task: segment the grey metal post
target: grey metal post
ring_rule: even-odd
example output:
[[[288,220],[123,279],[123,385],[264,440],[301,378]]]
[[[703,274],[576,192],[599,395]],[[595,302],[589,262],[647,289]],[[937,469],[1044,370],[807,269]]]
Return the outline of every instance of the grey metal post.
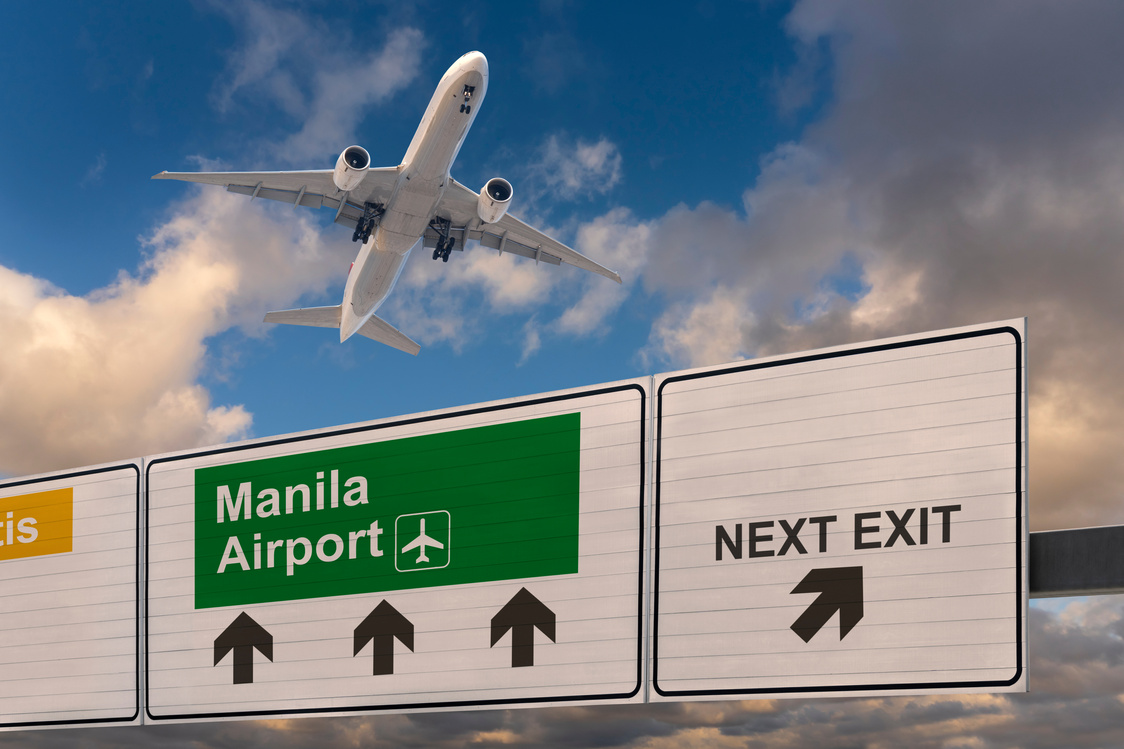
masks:
[[[1124,526],[1106,526],[1030,533],[1029,566],[1030,598],[1038,598],[1119,593],[1124,593]]]

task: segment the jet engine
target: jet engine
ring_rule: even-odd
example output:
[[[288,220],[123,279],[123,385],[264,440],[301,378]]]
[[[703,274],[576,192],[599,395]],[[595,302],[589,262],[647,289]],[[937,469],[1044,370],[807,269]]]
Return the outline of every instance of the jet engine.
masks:
[[[483,222],[491,224],[499,221],[507,211],[513,194],[513,189],[510,183],[502,178],[497,177],[489,180],[479,194],[478,205],[478,215]]]
[[[343,191],[349,191],[355,189],[363,180],[370,165],[370,156],[365,149],[357,145],[353,145],[344,150],[337,160],[333,174],[333,180],[337,188]]]

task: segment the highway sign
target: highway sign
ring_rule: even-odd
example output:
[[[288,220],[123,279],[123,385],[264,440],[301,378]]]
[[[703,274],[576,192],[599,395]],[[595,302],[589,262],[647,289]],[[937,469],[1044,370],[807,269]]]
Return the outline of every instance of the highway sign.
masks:
[[[655,534],[651,697],[652,701],[810,695],[896,694],[917,692],[1026,691],[1026,423],[1024,321],[1020,320],[660,376],[656,378]]]
[[[0,585],[5,593],[0,615],[0,663],[4,664],[5,676],[0,682],[0,728],[14,729],[136,723],[140,718],[139,657],[139,561],[140,466],[132,462],[0,482]]]
[[[644,440],[647,379],[160,457],[147,461],[146,720],[163,721],[258,716],[643,700]]]

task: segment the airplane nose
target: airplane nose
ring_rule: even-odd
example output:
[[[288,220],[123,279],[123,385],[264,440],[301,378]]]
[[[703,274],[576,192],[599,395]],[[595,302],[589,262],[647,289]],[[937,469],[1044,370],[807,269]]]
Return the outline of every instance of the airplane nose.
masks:
[[[478,51],[471,51],[462,56],[465,71],[471,70],[476,71],[486,78],[488,75],[488,63],[484,54]]]

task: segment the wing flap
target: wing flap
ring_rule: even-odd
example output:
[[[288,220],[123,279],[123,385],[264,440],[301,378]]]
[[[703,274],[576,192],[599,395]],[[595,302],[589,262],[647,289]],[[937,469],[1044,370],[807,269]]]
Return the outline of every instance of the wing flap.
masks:
[[[298,189],[297,191],[243,185],[231,184],[226,187],[227,191],[240,194],[292,204],[296,204],[297,196],[301,198],[300,205],[307,207],[319,208],[325,205],[330,205],[334,208],[338,207],[339,201],[325,196],[321,194],[307,191],[302,194]]]
[[[161,172],[152,179],[166,179],[223,186],[230,192],[296,205],[312,208],[327,208],[337,211],[336,222],[353,229],[363,212],[365,202],[385,204],[390,198],[398,172],[397,167],[370,168],[359,187],[346,194],[335,187],[332,170],[311,170],[284,172]],[[345,202],[343,210],[339,210],[341,201]]]
[[[372,315],[357,332],[366,337],[393,347],[412,355],[418,355],[421,346],[384,320],[376,315]]]
[[[233,184],[226,187],[228,192],[252,196],[263,198],[294,205],[299,197],[301,206],[319,209],[325,207],[339,212],[334,222],[353,228],[363,213],[363,207],[350,200],[344,200],[342,195],[337,197],[308,192],[302,193],[295,191]],[[344,203],[343,211],[337,211],[342,199]]]

